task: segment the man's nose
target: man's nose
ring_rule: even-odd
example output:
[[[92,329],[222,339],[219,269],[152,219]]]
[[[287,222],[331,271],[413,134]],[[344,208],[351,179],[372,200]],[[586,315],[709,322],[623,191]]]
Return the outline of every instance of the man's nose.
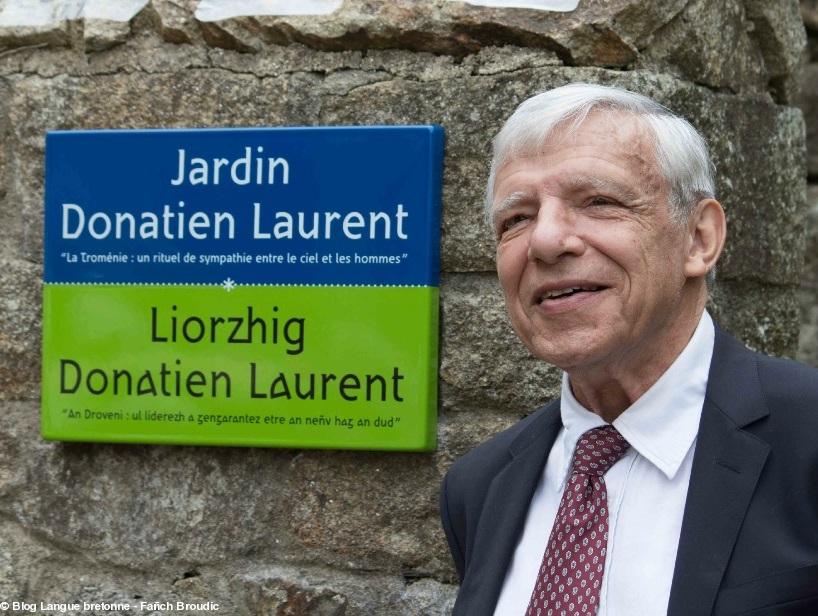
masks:
[[[580,256],[585,250],[585,243],[579,234],[577,215],[567,204],[557,199],[547,199],[541,203],[533,228],[529,237],[528,258],[532,261],[541,261],[547,263],[555,263],[565,256]]]

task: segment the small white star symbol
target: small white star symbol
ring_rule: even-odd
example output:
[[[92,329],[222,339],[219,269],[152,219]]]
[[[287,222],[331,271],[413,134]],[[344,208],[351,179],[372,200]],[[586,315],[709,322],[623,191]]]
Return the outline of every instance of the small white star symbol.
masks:
[[[232,291],[236,286],[237,286],[235,282],[232,278],[229,277],[223,281],[222,284],[223,288],[228,292]]]

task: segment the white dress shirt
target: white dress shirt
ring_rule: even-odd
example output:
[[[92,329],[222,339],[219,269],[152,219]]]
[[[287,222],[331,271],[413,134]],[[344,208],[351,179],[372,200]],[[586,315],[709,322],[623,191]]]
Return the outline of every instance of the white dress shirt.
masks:
[[[609,516],[609,538],[598,616],[658,616],[666,614],[699,423],[705,394],[714,341],[714,325],[705,311],[690,341],[666,372],[637,400],[612,423],[632,447],[604,476],[607,487]],[[561,398],[561,416],[563,425],[549,454],[545,468],[531,501],[524,528],[511,561],[494,614],[498,616],[523,616],[527,608],[571,467],[574,449],[581,435],[589,429],[605,425],[602,418],[584,408],[572,394],[567,375],[563,375]]]

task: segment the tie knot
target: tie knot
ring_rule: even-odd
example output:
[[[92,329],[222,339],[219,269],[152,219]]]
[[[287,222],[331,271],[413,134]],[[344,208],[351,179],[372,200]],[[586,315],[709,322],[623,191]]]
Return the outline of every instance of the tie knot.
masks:
[[[626,453],[630,445],[612,425],[587,430],[580,438],[575,449],[572,473],[581,473],[590,475],[601,476]]]

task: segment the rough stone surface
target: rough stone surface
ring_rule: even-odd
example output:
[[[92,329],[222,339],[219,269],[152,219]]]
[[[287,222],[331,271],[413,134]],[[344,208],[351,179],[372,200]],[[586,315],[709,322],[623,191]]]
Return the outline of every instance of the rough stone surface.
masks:
[[[13,238],[19,236],[20,232],[21,219],[15,210],[7,205],[6,198],[10,181],[8,174],[8,161],[10,156],[8,111],[7,104],[10,94],[10,90],[5,80],[0,77],[0,225],[5,231],[0,238],[0,254],[6,255],[12,252],[9,245]]]
[[[402,614],[422,616],[444,616],[451,613],[455,596],[455,588],[429,579],[414,581],[377,575],[355,576],[324,570],[298,570],[290,568],[272,568],[264,571],[236,576],[231,585],[235,592],[237,606],[248,608],[244,613],[289,616],[311,615],[320,616],[388,616]]]
[[[439,475],[433,456],[428,454],[398,454],[392,455],[333,452],[304,452],[295,459],[290,469],[287,510],[291,532],[323,562],[334,562],[361,569],[399,570],[421,577],[432,572],[442,575],[449,567],[436,514]]]
[[[471,276],[452,274],[444,279],[442,295],[442,340],[440,378],[446,394],[443,398],[444,409],[494,408],[518,417],[558,395],[561,375],[559,371],[534,358],[516,337],[504,310],[502,296],[495,274]],[[499,353],[503,358],[501,362],[497,360]]]
[[[800,0],[800,10],[807,35],[807,51],[810,61],[818,61],[818,1],[814,0]]]
[[[8,180],[6,202],[11,211],[3,215],[19,218],[20,233],[4,240],[13,243],[7,249],[13,256],[35,262],[42,262],[42,235],[44,138],[45,130],[62,127],[63,104],[51,105],[49,89],[27,80],[9,80],[10,94],[8,101],[8,119],[10,126],[6,146],[8,154],[8,166],[15,171],[7,173]],[[58,77],[53,81],[57,84],[64,83],[66,79]]]
[[[807,240],[806,244],[804,273],[798,295],[800,304],[801,316],[801,327],[797,359],[818,368],[818,185],[811,185],[808,191],[808,207],[806,218]]]
[[[130,26],[129,22],[123,22],[99,19],[86,19],[84,23],[84,28],[83,32],[85,41],[85,48],[89,51],[102,51],[125,42],[130,34]]]
[[[752,27],[741,0],[727,0],[718,4],[705,0],[695,0],[686,4],[682,10],[656,34],[652,45],[643,52],[638,65],[671,72],[689,81],[736,92],[763,89],[767,75],[762,51],[749,32]]]
[[[70,21],[39,27],[0,26],[0,437],[0,599],[14,595],[37,601],[218,601],[228,615],[438,616],[451,612],[456,578],[436,516],[440,478],[453,460],[558,394],[561,373],[533,358],[512,333],[494,273],[494,247],[482,214],[490,138],[517,104],[535,91],[580,79],[643,91],[689,118],[709,137],[717,169],[718,193],[728,212],[730,237],[710,306],[718,321],[757,349],[818,363],[818,192],[810,189],[810,210],[804,208],[804,123],[793,104],[798,78],[812,152],[816,79],[797,73],[804,37],[793,0],[620,0],[585,2],[572,14],[488,8],[441,0],[348,0],[337,14],[313,17],[243,17],[205,24],[194,17],[196,0],[153,0],[129,22]],[[442,229],[440,412],[437,453],[421,454],[137,446],[44,442],[39,436],[39,387],[44,135],[54,129],[346,124],[438,123],[446,128]],[[805,0],[801,7],[811,33],[818,31],[815,1]],[[202,614],[185,608],[172,614]]]
[[[0,48],[38,47],[38,48],[50,46],[56,47],[68,45],[72,38],[73,28],[71,22],[61,22],[42,26],[18,26],[0,25]]]
[[[763,101],[748,101],[738,108],[716,107],[699,123],[709,128],[715,123],[721,123],[725,130],[710,138],[718,171],[717,194],[724,204],[728,220],[729,243],[719,264],[720,275],[724,278],[754,280],[771,284],[798,284],[803,252],[803,227],[800,222],[804,206],[806,166],[804,152],[804,128],[801,114],[794,108],[773,107]],[[779,149],[778,161],[773,163],[761,153],[769,152],[771,147]]]
[[[145,12],[152,21],[153,25],[159,32],[164,41],[177,44],[191,43],[202,38],[193,15],[199,0],[151,0]]]
[[[719,280],[713,290],[710,306],[715,319],[723,328],[744,341],[747,345],[755,350],[776,356],[793,357],[798,346],[798,330],[790,325],[800,320],[796,285],[774,287],[751,281]]]
[[[648,3],[631,0],[619,0],[603,3],[581,3],[576,11],[568,13],[490,8],[440,0],[424,3],[347,0],[340,10],[327,17],[243,17],[201,24],[205,38],[210,45],[254,53],[270,43],[285,44],[297,42],[324,50],[395,47],[465,56],[487,45],[508,44],[554,50],[565,63],[573,66],[634,67],[677,71],[682,77],[720,89],[764,91],[769,86],[780,100],[789,101],[793,91],[792,69],[796,66],[804,43],[803,27],[795,0],[769,4],[754,0],[719,2],[667,0]]]
[[[808,175],[812,182],[818,181],[818,63],[810,63],[803,68],[802,83],[803,85],[798,104],[804,116],[806,124],[807,158]]]
[[[807,195],[808,208],[804,218],[807,234],[804,269],[799,294],[801,313],[801,327],[797,358],[818,368],[818,0],[801,0],[801,11],[807,31],[809,44],[809,63],[805,67],[802,74],[802,86],[799,106],[804,114],[806,126],[809,185]]]
[[[23,261],[0,257],[0,349],[0,400],[27,399],[37,399],[39,395],[40,364],[41,270],[39,265]]]
[[[800,17],[798,0],[781,3],[772,3],[765,0],[745,0],[747,16],[751,23],[750,35],[757,44],[764,61],[769,90],[779,101],[792,103],[797,95],[800,88],[799,68],[806,45],[806,38],[804,25]]]
[[[130,447],[49,443],[38,443],[37,404],[23,407],[13,416],[19,421],[29,420],[28,430],[15,432],[27,444],[24,465],[17,461],[15,473],[22,473],[24,488],[12,481],[0,511],[49,541],[66,549],[91,554],[100,562],[133,569],[159,569],[171,563],[183,568],[189,563],[215,563],[254,556],[277,557],[295,551],[295,539],[286,527],[287,518],[280,492],[269,487],[285,484],[292,452]]]
[[[555,52],[568,65],[628,68],[641,67],[656,71],[670,70],[683,77],[715,88],[772,92],[781,102],[789,102],[798,82],[793,73],[806,39],[796,0],[731,0],[724,2],[669,0],[646,3],[639,0],[615,0],[604,3],[582,3],[570,13],[517,9],[492,8],[442,0],[423,2],[375,0],[346,0],[338,11],[322,16],[237,17],[216,22],[196,22],[194,15],[195,3],[191,0],[153,0],[142,13],[166,42],[187,43],[202,40],[212,46],[255,54],[273,45],[299,43],[324,51],[391,48],[466,56],[487,46],[512,45]],[[0,32],[0,45],[19,46],[34,44],[63,47],[71,42],[71,22],[57,22],[42,28],[6,28]],[[90,52],[122,41],[122,29],[115,26],[83,23]]]
[[[31,582],[30,572],[35,571],[46,565],[54,555],[53,551],[32,537],[29,532],[18,524],[0,518],[0,595],[4,600],[12,598],[22,598],[27,597]],[[0,482],[5,478],[0,477]],[[6,611],[0,610],[5,615]]]

